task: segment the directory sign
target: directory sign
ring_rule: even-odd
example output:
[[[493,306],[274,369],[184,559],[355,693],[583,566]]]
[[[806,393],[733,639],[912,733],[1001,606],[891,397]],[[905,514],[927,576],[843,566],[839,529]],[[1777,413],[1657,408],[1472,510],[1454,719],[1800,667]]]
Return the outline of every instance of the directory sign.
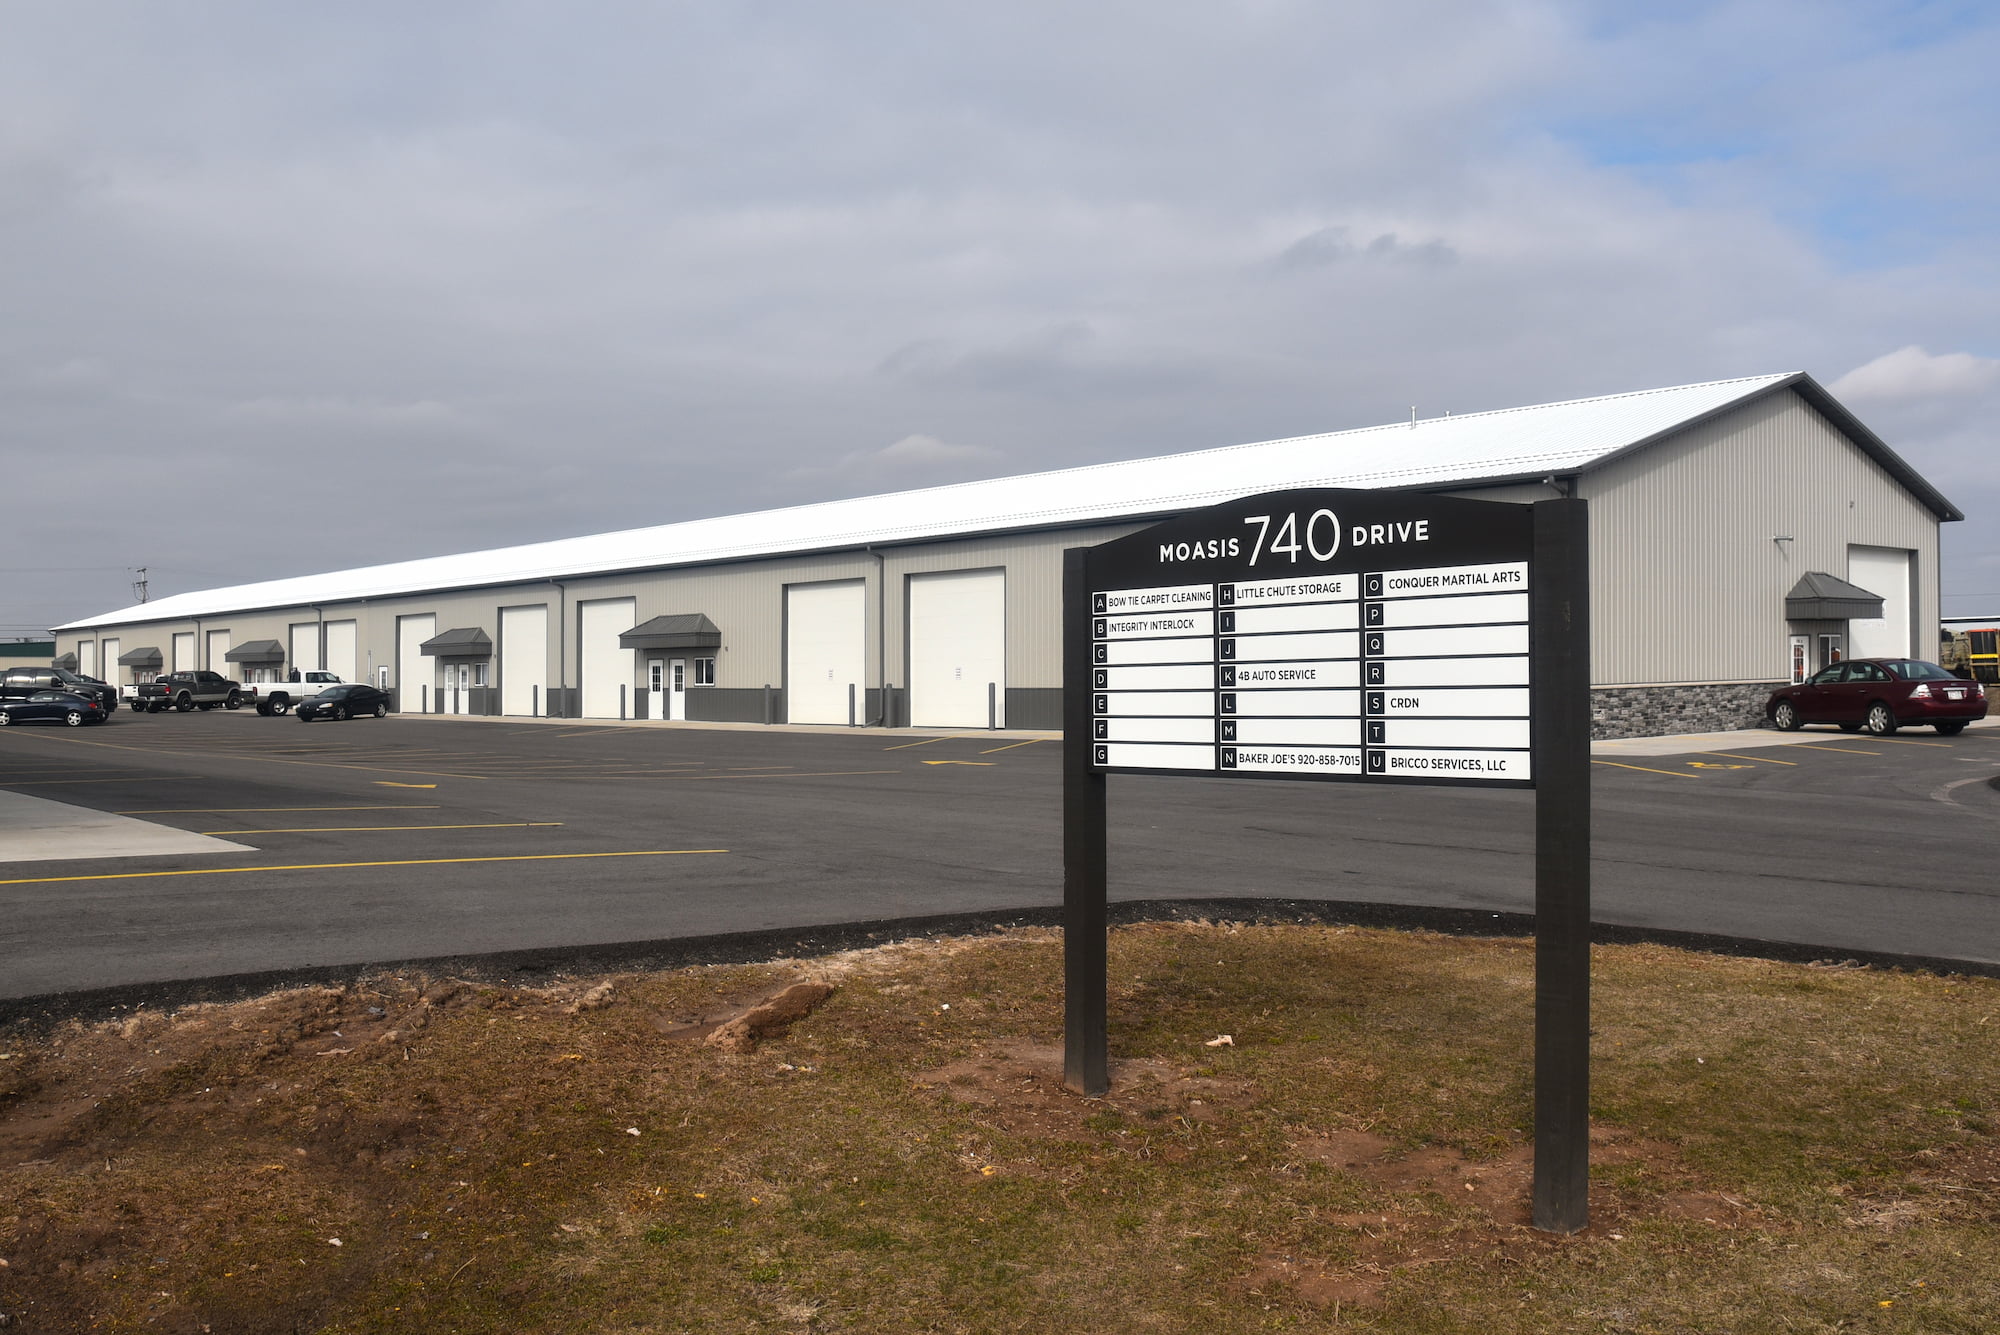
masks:
[[[1265,494],[1187,514],[1089,551],[1092,765],[1099,770],[1241,777],[1531,786],[1529,595],[1533,533],[1529,506],[1404,493],[1316,489]]]

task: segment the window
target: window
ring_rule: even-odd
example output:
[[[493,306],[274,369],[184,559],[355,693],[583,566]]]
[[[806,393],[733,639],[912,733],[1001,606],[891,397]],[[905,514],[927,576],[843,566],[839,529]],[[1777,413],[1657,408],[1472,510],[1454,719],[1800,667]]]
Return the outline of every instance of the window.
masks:
[[[489,665],[483,662],[472,665],[472,686],[482,688],[488,686],[488,673]]]
[[[715,684],[715,660],[712,656],[707,658],[697,658],[693,660],[694,669],[693,684],[711,686]]]

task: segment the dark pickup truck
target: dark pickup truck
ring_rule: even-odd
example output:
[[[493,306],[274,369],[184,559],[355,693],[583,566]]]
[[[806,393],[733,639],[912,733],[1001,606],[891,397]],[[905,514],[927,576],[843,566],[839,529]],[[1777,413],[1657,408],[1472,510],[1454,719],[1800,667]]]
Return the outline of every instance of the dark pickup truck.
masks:
[[[158,713],[170,707],[185,713],[197,708],[208,710],[220,705],[232,710],[238,708],[244,699],[241,685],[211,671],[184,671],[162,675],[152,682],[139,684],[134,690],[132,705],[134,712]]]

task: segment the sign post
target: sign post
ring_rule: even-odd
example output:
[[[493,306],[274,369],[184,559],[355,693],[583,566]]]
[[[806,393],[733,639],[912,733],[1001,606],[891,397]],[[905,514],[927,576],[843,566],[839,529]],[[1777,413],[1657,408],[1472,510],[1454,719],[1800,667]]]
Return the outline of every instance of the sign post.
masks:
[[[1532,740],[1537,768],[1535,812],[1536,924],[1535,1142],[1532,1217],[1536,1228],[1557,1232],[1575,1232],[1588,1225],[1590,826],[1588,558],[1586,502],[1562,498],[1533,505],[1532,664],[1533,687]]]
[[[1584,502],[1568,499],[1524,505],[1395,492],[1312,489],[1258,495],[1187,513],[1108,544],[1064,554],[1065,1083],[1090,1096],[1108,1088],[1106,774],[1115,773],[1537,789],[1536,1225],[1569,1232],[1587,1221],[1589,853],[1587,566]]]

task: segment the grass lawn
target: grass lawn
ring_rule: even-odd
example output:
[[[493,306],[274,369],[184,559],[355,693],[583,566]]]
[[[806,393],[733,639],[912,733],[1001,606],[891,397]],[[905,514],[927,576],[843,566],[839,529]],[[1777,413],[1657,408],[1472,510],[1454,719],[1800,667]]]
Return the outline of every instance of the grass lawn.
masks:
[[[829,959],[514,987],[402,976],[0,1039],[0,1324],[22,1331],[326,1332],[1015,1331],[1753,1332],[2000,1331],[2000,983],[1715,957],[1642,946],[1597,948],[1592,1228],[1556,1238],[1527,1227],[1532,959],[1529,943],[1328,927],[1168,924],[1117,929],[1111,942],[1113,1092],[1085,1101],[1060,1087],[1061,939],[1043,931],[900,945]],[[810,1015],[741,1052],[710,1039],[719,1026],[802,979],[834,985]]]

